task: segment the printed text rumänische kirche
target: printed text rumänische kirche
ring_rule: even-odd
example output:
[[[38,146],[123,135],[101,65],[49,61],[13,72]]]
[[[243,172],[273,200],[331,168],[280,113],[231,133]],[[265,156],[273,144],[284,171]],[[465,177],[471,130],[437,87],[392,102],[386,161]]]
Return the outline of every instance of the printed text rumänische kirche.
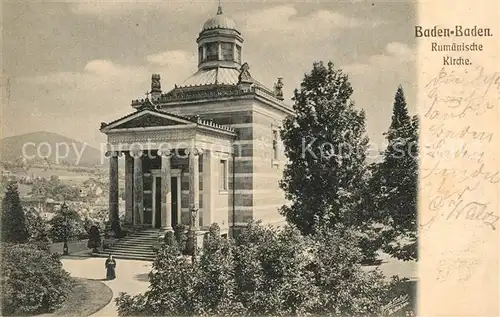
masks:
[[[452,28],[435,26],[428,28],[421,26],[415,26],[415,37],[420,38],[464,38],[489,37],[493,36],[490,28],[479,27],[479,26],[468,27],[460,25],[456,25]],[[454,42],[444,41],[447,43],[440,43],[436,41],[432,41],[430,47],[432,52],[466,52],[483,51],[483,44],[472,41]],[[443,66],[455,66],[472,65],[470,59],[462,56],[457,56],[443,55]]]

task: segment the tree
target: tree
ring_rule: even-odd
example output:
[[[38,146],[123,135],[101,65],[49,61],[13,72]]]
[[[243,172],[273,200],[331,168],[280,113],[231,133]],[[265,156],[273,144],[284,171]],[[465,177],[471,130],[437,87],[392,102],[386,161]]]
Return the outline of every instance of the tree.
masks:
[[[2,242],[7,243],[24,243],[28,241],[29,237],[24,211],[22,207],[19,195],[17,183],[12,182],[7,185],[6,193],[2,201],[1,234]]]
[[[30,208],[26,210],[25,216],[29,235],[29,242],[44,244],[49,244],[50,240],[48,232],[48,225],[46,221],[42,217],[39,211],[34,208]]]
[[[221,238],[218,227],[213,225],[205,241],[199,260],[193,263],[182,256],[177,246],[162,245],[149,276],[150,286],[146,293],[133,296],[121,293],[116,300],[119,316],[295,316],[318,315],[341,316],[368,316],[378,314],[390,295],[386,293],[387,285],[379,272],[365,272],[357,263],[360,255],[355,240],[349,229],[337,226],[330,230],[320,229],[318,234],[304,236],[294,227],[288,226],[281,230],[251,222],[234,241]]]
[[[387,149],[383,152],[383,161],[374,166],[373,178],[370,182],[370,189],[368,201],[372,204],[373,215],[374,219],[379,221],[386,226],[384,251],[402,260],[412,260],[417,258],[417,232],[418,168],[418,119],[409,115],[407,105],[402,87],[400,85],[396,92],[391,123],[386,136],[388,143]]]
[[[289,206],[282,206],[281,212],[289,222],[294,224],[304,233],[312,233],[323,221],[330,224],[343,223],[355,223],[354,212],[358,205],[360,193],[359,189],[365,173],[365,161],[368,139],[365,135],[365,111],[358,111],[350,99],[353,90],[347,76],[340,70],[336,70],[331,62],[325,67],[323,62],[314,63],[311,73],[304,76],[300,90],[295,90],[294,105],[295,116],[285,119],[281,132],[285,153],[290,162],[285,168],[284,175],[280,185],[285,192],[286,198],[293,203]]]
[[[92,253],[98,253],[98,249],[101,245],[101,238],[99,230],[97,226],[96,225],[92,225],[89,230],[89,237],[88,241],[87,246],[89,249],[93,249]]]
[[[50,238],[55,242],[62,242],[66,234],[67,234],[68,239],[76,239],[80,238],[86,234],[84,227],[83,222],[79,215],[75,210],[69,209],[66,216],[60,210],[56,214],[49,222],[50,227],[49,232]]]

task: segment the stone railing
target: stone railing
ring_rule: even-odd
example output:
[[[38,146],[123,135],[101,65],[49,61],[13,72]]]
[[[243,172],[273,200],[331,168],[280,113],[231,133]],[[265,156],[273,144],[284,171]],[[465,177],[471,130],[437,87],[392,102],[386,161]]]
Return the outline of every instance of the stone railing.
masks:
[[[234,128],[224,125],[219,124],[212,121],[199,118],[198,117],[197,122],[198,124],[215,128],[223,130],[230,132],[235,132]]]
[[[203,99],[215,99],[227,97],[233,97],[257,94],[268,98],[276,102],[281,103],[281,100],[277,98],[271,90],[259,85],[254,85],[248,90],[243,89],[237,85],[208,85],[204,86],[197,86],[177,87],[173,90],[165,94],[161,94],[160,97],[154,100],[155,105],[177,101],[191,101]],[[145,99],[141,99],[139,100],[132,100],[132,107],[139,107],[149,100]]]

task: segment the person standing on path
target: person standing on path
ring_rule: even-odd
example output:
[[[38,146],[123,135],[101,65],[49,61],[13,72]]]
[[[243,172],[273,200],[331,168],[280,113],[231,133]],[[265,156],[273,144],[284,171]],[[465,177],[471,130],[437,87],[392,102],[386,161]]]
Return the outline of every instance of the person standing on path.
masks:
[[[115,267],[116,269],[116,262],[111,253],[105,263],[106,273],[107,280],[112,280],[116,278]]]

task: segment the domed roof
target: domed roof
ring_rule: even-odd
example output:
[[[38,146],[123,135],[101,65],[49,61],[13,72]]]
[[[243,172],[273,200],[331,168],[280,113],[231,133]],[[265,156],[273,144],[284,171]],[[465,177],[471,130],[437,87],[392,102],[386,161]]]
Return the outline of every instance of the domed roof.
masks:
[[[230,18],[224,15],[223,15],[221,7],[219,6],[218,10],[217,15],[209,19],[204,23],[202,31],[213,29],[226,29],[237,30],[235,22]]]

